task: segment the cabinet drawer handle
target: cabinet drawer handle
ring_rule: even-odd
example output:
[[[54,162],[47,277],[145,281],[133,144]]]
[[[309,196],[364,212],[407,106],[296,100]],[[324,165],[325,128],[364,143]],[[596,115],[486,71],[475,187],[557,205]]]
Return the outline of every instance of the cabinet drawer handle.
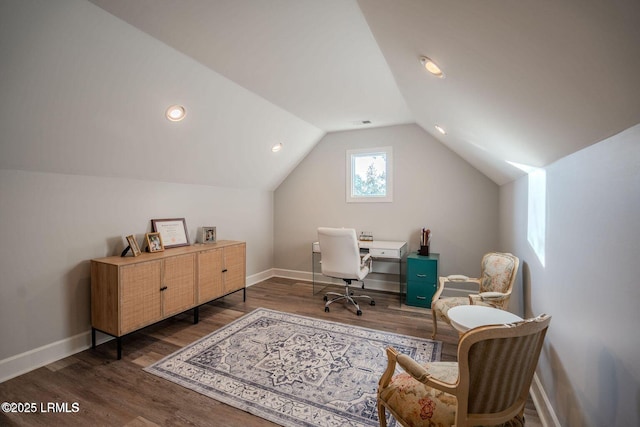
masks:
[[[416,296],[416,299],[421,300],[425,300],[428,299],[424,296]]]
[[[164,291],[168,289],[168,287],[166,286],[164,286],[160,288],[160,291]]]
[[[421,278],[425,278],[428,276],[425,274],[416,274],[417,277]]]
[[[226,268],[221,271],[224,273],[228,271]]]

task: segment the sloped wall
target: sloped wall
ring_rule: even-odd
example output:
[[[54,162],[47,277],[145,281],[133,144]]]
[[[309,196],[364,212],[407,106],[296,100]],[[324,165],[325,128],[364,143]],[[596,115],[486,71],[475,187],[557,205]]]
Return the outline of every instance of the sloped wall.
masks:
[[[527,176],[500,188],[502,245],[520,255],[523,267],[525,313],[529,316],[547,312],[553,317],[538,367],[538,375],[561,426],[625,426],[640,425],[638,394],[640,387],[640,337],[636,329],[640,323],[638,275],[639,271],[637,258],[640,248],[640,124],[617,135],[566,157],[546,167],[546,235],[544,265],[539,259],[527,239],[529,189]]]

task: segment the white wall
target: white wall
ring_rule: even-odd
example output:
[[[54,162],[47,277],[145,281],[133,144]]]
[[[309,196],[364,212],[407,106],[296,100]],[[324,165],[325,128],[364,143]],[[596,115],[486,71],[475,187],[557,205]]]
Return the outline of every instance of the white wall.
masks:
[[[407,240],[412,251],[418,249],[420,228],[429,227],[433,233],[431,251],[441,254],[441,272],[445,274],[464,273],[471,276],[479,274],[481,257],[485,252],[498,249],[498,186],[436,140],[417,125],[404,125],[327,134],[275,191],[274,205],[275,213],[275,268],[311,272],[310,244],[317,239],[317,226],[353,227],[358,231],[371,231],[377,240]],[[345,203],[346,149],[392,146],[394,159],[394,199],[392,203]]]
[[[208,186],[165,183],[124,179],[0,170],[0,234],[4,237],[0,247],[0,269],[2,276],[0,290],[0,377],[11,374],[8,358],[58,342],[72,354],[74,337],[82,333],[76,351],[87,345],[90,326],[90,303],[89,299],[90,277],[89,260],[96,257],[119,255],[124,246],[123,235],[136,234],[141,247],[145,231],[150,231],[150,218],[185,217],[191,242],[195,241],[199,226],[217,226],[218,239],[243,240],[247,242],[247,272],[248,276],[269,270],[273,264],[273,193],[269,191],[220,188]]]
[[[553,317],[538,368],[538,375],[562,426],[640,426],[640,335],[637,330],[640,320],[640,293],[638,257],[640,253],[640,124],[631,129],[562,159],[546,168],[546,263],[542,265],[527,240],[528,177],[500,187],[501,244],[521,256],[525,289],[525,307],[528,315],[546,312]]]

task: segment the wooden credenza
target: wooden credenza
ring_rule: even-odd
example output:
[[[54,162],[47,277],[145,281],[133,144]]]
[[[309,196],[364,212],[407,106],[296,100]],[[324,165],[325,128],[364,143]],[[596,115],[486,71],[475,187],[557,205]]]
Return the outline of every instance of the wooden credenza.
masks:
[[[121,359],[121,337],[134,331],[190,309],[194,309],[194,323],[198,323],[198,306],[242,289],[246,301],[246,242],[228,241],[166,249],[164,252],[144,253],[137,257],[126,257],[114,256],[91,260],[91,304],[92,348],[96,345],[95,332],[99,331],[116,337],[118,358]]]

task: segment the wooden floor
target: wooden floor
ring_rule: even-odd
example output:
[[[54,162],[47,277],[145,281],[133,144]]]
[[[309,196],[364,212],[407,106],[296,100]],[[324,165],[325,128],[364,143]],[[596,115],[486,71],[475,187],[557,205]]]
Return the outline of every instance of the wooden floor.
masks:
[[[143,368],[255,309],[261,307],[429,339],[433,330],[429,310],[401,306],[397,295],[366,290],[376,300],[376,306],[361,305],[363,316],[356,316],[354,309],[341,303],[332,304],[330,313],[324,313],[323,293],[313,294],[311,284],[282,278],[272,278],[247,289],[247,300],[243,302],[241,291],[201,307],[199,323],[194,326],[191,311],[123,337],[123,358],[117,361],[115,339],[0,384],[0,402],[33,403],[38,407],[36,413],[0,413],[0,426],[82,426],[86,425],[107,426],[155,426],[175,425],[200,426],[262,426],[274,424],[144,372]],[[439,323],[439,340],[443,341],[442,360],[456,360],[457,333],[447,325]],[[530,398],[525,414],[528,427],[542,426]],[[67,412],[57,413],[51,402],[58,410],[67,408]],[[356,293],[365,293],[358,288]]]

